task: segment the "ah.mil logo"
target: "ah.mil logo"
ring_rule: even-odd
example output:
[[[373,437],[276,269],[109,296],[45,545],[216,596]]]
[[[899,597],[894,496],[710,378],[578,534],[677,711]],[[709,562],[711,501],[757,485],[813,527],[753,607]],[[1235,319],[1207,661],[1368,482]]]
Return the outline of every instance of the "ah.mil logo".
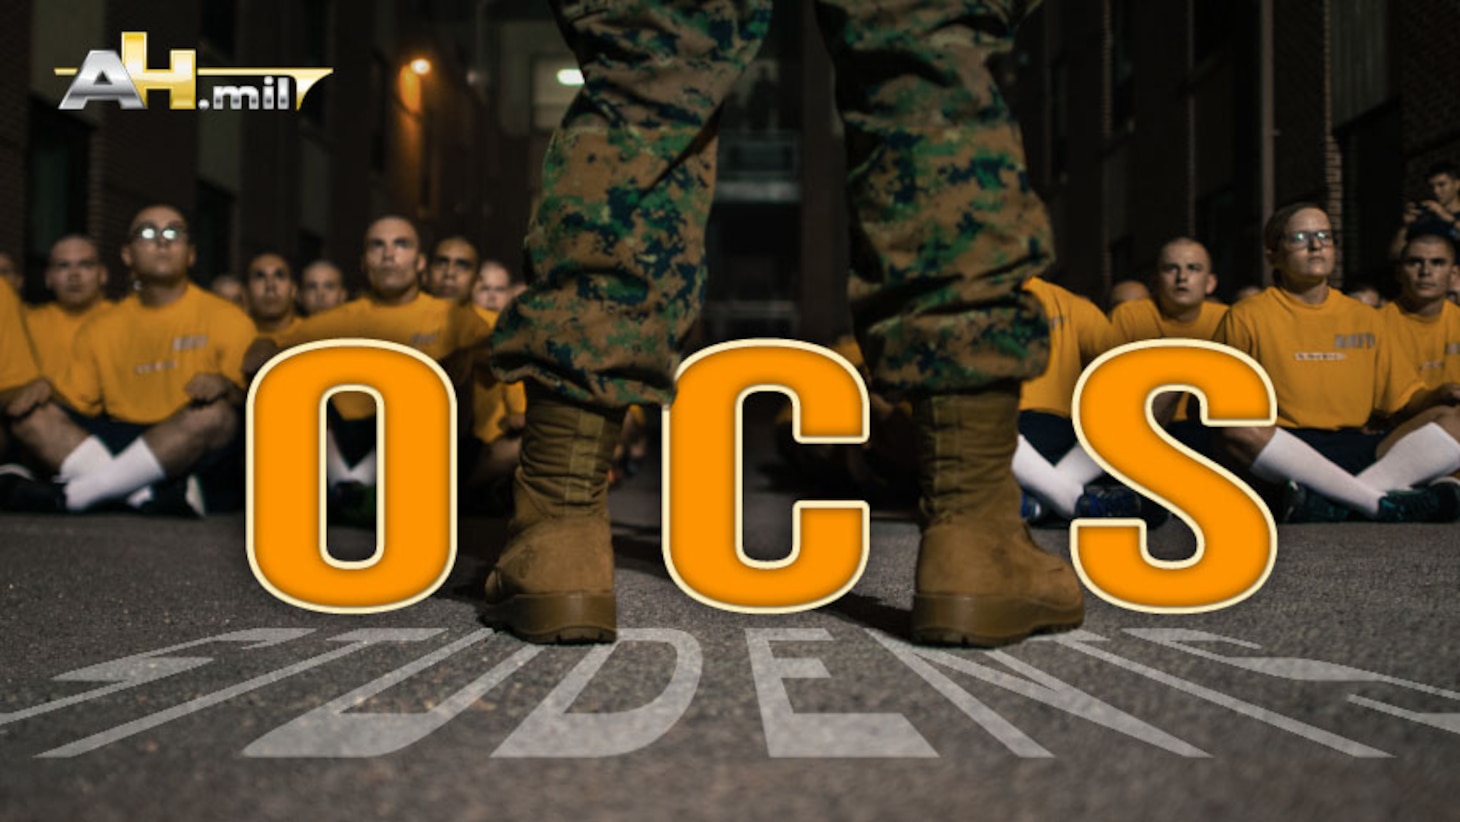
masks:
[[[174,49],[170,51],[170,66],[166,69],[148,69],[147,64],[147,34],[143,32],[123,32],[121,51],[91,50],[80,68],[54,68],[55,75],[75,77],[58,107],[63,110],[81,110],[91,101],[114,101],[123,109],[147,109],[147,93],[156,90],[167,92],[169,108],[176,110],[299,110],[309,90],[320,80],[333,73],[331,68],[245,68],[233,67],[197,68],[195,49]],[[217,84],[211,87],[211,93],[198,100],[197,77],[218,77],[235,78],[234,85]],[[239,82],[236,78],[256,78]]]

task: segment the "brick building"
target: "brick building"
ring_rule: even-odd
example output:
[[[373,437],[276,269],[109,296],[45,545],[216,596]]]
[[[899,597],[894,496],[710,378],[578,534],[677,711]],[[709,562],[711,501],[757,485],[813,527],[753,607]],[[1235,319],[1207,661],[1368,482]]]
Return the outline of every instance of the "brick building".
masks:
[[[137,0],[24,0],[0,7],[0,134],[0,250],[18,251],[26,267],[28,299],[45,299],[41,276],[48,245],[63,232],[85,231],[98,237],[114,274],[122,268],[117,252],[134,211],[151,202],[173,203],[190,213],[199,256],[194,276],[203,283],[224,272],[239,272],[254,254],[274,249],[301,264],[323,255],[356,276],[361,234],[371,216],[394,211],[418,220],[427,237],[458,233],[481,239],[490,161],[480,148],[486,117],[478,15],[485,4],[447,0],[211,0],[162,4]],[[169,110],[162,92],[152,91],[146,111],[124,111],[112,103],[93,102],[80,112],[57,109],[71,79],[54,75],[55,67],[77,67],[91,49],[117,50],[124,31],[148,33],[148,68],[165,69],[172,49],[193,49],[199,68],[329,67],[335,70],[309,93],[302,111]],[[207,97],[212,80],[198,79],[199,99]],[[429,61],[421,75],[410,67],[418,57]]]
[[[1033,179],[1052,209],[1061,261],[1053,277],[1100,300],[1116,279],[1145,276],[1167,237],[1190,234],[1211,246],[1225,296],[1244,284],[1265,281],[1259,237],[1264,217],[1277,205],[1306,198],[1327,207],[1341,233],[1339,279],[1348,286],[1363,281],[1390,288],[1386,249],[1399,224],[1403,202],[1424,195],[1424,171],[1438,159],[1460,160],[1460,47],[1460,4],[1441,0],[1049,0],[1020,34],[1016,107],[1024,126]]]

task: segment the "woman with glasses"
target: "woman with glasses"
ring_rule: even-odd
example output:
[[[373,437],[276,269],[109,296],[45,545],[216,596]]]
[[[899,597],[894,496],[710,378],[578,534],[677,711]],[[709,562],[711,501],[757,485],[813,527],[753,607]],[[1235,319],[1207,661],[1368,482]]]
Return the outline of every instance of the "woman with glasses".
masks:
[[[1291,522],[1344,520],[1353,513],[1378,521],[1451,521],[1460,516],[1460,484],[1424,484],[1460,469],[1460,414],[1452,407],[1460,398],[1460,387],[1449,385],[1429,390],[1407,370],[1395,368],[1395,346],[1385,342],[1383,315],[1329,286],[1335,266],[1335,234],[1327,214],[1312,203],[1296,203],[1276,211],[1264,229],[1265,252],[1278,284],[1234,306],[1218,326],[1214,339],[1251,355],[1269,375],[1277,398],[1276,427],[1222,428],[1218,438],[1237,464],[1259,480],[1283,485],[1280,519]]]

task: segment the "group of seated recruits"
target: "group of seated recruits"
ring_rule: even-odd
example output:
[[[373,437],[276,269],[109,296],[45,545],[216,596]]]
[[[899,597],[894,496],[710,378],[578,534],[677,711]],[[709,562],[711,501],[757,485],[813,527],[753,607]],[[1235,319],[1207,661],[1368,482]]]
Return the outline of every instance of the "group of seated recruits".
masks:
[[[521,428],[522,390],[486,378],[484,341],[514,287],[502,266],[483,268],[456,285],[463,297],[475,289],[491,308],[425,293],[423,283],[433,279],[415,227],[402,217],[383,217],[368,226],[361,263],[367,283],[366,294],[331,308],[315,299],[311,316],[300,318],[294,308],[297,289],[286,262],[279,254],[261,254],[250,263],[244,291],[249,313],[192,283],[187,275],[195,254],[184,215],[175,207],[160,205],[142,209],[132,220],[121,256],[132,282],[131,294],[113,305],[101,297],[107,274],[94,241],[81,235],[64,237],[54,244],[45,277],[56,302],[27,310],[8,283],[0,287],[0,451],[25,462],[0,466],[0,509],[60,512],[119,507],[164,514],[201,515],[205,510],[237,507],[242,501],[242,406],[247,379],[280,349],[318,340],[356,336],[393,341],[445,362],[447,373],[458,376],[457,392],[472,390],[470,437],[463,437],[462,480],[483,487],[505,486],[517,462],[513,430]],[[332,515],[354,525],[374,522],[375,406],[367,394],[341,393],[331,398],[326,463]],[[316,264],[314,296],[343,295],[337,273]]]
[[[1247,353],[1268,373],[1277,397],[1276,425],[1267,427],[1204,427],[1197,398],[1169,391],[1157,398],[1152,412],[1180,445],[1227,465],[1264,494],[1278,521],[1331,522],[1353,518],[1389,522],[1450,522],[1460,517],[1460,423],[1460,309],[1446,298],[1457,272],[1454,242],[1445,234],[1414,233],[1406,240],[1396,272],[1401,297],[1378,311],[1329,287],[1335,264],[1335,233],[1324,210],[1300,202],[1273,213],[1264,230],[1264,247],[1276,284],[1229,307],[1210,299],[1218,283],[1207,251],[1196,239],[1174,238],[1161,249],[1147,296],[1117,302],[1108,319],[1090,300],[1038,278],[1025,286],[1039,298],[1050,320],[1050,358],[1046,374],[1024,383],[1014,472],[1025,492],[1024,518],[1053,525],[1079,517],[1139,517],[1154,525],[1166,520],[1166,510],[1112,481],[1079,443],[1071,421],[1074,388],[1083,369],[1108,349],[1131,342],[1170,338],[1213,340]],[[834,474],[852,478],[863,498],[876,499],[889,487],[911,487],[916,467],[895,459],[906,447],[886,445],[908,435],[906,408],[873,398],[871,442],[859,448],[798,446],[793,440],[789,407],[777,419],[782,457],[816,482]],[[835,347],[855,364],[861,360],[854,341],[846,337]]]

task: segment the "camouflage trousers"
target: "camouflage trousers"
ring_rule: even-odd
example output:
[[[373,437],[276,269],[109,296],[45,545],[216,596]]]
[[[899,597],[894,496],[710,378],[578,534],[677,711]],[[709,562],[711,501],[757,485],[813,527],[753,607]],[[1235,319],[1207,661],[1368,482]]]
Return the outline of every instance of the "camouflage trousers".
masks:
[[[1047,357],[1047,322],[1037,300],[1019,285],[1054,261],[1047,211],[1029,184],[1018,126],[991,76],[988,59],[1011,48],[1016,25],[1034,3],[1003,0],[817,0],[818,19],[837,73],[837,104],[845,124],[853,261],[849,294],[857,333],[873,377],[873,390],[893,396],[967,391],[1043,373]],[[524,244],[529,288],[503,315],[492,338],[494,369],[503,380],[533,379],[568,399],[605,407],[670,402],[682,344],[699,314],[706,288],[704,233],[713,196],[718,108],[761,46],[771,17],[771,0],[553,0],[558,22],[582,68],[585,83],[548,146],[541,198]]]

